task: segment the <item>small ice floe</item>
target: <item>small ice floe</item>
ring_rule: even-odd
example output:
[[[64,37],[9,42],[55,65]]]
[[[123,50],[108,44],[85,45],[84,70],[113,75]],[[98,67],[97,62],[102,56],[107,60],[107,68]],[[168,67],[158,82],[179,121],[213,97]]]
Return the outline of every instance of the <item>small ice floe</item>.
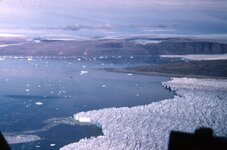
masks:
[[[37,102],[34,104],[41,106],[39,105],[43,105],[43,103],[41,102]]]
[[[27,87],[30,87],[30,84],[26,84]]]
[[[57,144],[50,144],[51,147],[55,146]]]
[[[38,40],[34,40],[35,43],[40,43],[42,41]]]
[[[126,75],[131,76],[134,74],[129,73]]]
[[[106,85],[102,85],[103,88],[106,88],[108,86]]]
[[[86,68],[86,66],[84,65],[81,67]]]
[[[27,105],[25,107],[27,108],[31,106]]]
[[[40,148],[40,145],[35,145],[36,148]]]
[[[130,59],[133,59],[135,57],[131,56],[130,55]]]
[[[3,61],[5,58],[4,57],[0,57],[0,61]]]
[[[141,95],[138,93],[135,95],[138,97]]]
[[[81,61],[81,58],[77,58],[77,61]]]
[[[29,89],[24,90],[27,92],[28,92],[31,90]]]
[[[80,75],[88,74],[88,71],[80,71]]]
[[[13,56],[14,59],[19,59],[19,57],[17,56]]]
[[[32,61],[33,58],[29,56],[30,57],[27,57],[28,62],[29,61]]]
[[[87,117],[80,116],[76,116],[75,119],[76,120],[82,123],[91,123],[91,118]]]

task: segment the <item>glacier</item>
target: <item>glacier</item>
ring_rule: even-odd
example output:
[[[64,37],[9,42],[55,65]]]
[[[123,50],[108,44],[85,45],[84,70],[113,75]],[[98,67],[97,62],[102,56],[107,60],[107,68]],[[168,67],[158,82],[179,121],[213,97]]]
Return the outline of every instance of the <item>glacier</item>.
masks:
[[[146,149],[155,150],[167,150],[168,146],[169,134],[171,130],[190,132],[194,132],[194,130],[200,127],[209,127],[213,129],[216,136],[227,136],[227,79],[207,79],[185,78],[173,78],[169,81],[162,83],[164,87],[175,91],[176,94],[173,99],[168,99],[161,101],[152,103],[147,105],[134,107],[130,108],[126,107],[118,108],[110,108],[85,112],[81,112],[74,115],[74,119],[85,118],[91,122],[91,123],[101,127],[104,135],[87,139],[82,139],[78,142],[67,145],[61,148],[61,150],[70,150],[74,149],[81,150],[106,150],[104,149],[113,150],[135,150],[133,149],[142,150]]]
[[[192,60],[196,61],[209,60],[227,60],[227,54],[191,54],[187,55],[160,55],[161,58],[181,58],[183,60]]]

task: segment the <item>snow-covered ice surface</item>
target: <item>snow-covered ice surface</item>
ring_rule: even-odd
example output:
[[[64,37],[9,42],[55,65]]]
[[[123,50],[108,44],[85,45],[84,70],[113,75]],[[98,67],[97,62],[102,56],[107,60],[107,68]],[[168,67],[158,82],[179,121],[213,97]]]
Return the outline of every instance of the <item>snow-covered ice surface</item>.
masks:
[[[160,57],[167,58],[179,58],[189,60],[197,60],[199,61],[204,60],[227,60],[227,54],[206,54],[204,55],[200,54],[197,54],[193,55],[160,55]]]
[[[6,134],[5,137],[8,143],[11,144],[25,143],[30,142],[36,141],[41,139],[40,137],[36,135],[22,134],[18,134],[10,135]]]
[[[163,83],[164,87],[176,90],[176,95],[174,98],[152,103],[148,105],[129,108],[125,107],[121,108],[110,108],[85,112],[81,112],[74,115],[75,120],[81,117],[90,118],[91,122],[102,127],[104,135],[95,138],[83,139],[78,142],[64,146],[61,150],[69,150],[73,149],[86,150],[106,150],[104,149],[113,150],[132,150],[136,149],[143,150],[163,150],[167,149],[170,130],[176,130],[188,132],[194,132],[195,129],[199,127],[211,127],[214,131],[215,135],[220,136],[227,136],[227,79],[206,79],[184,78],[174,78],[170,81]]]

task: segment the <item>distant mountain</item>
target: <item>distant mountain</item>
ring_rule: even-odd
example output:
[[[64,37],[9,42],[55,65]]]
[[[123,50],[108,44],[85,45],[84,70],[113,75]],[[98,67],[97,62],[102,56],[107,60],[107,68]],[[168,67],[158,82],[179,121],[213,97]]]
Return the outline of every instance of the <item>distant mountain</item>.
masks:
[[[20,40],[16,40],[9,42],[9,40],[0,39],[0,55],[13,55],[46,56],[88,56],[107,55],[105,56],[114,55],[167,55],[165,54],[171,55],[196,54],[220,54],[227,53],[227,44],[220,43],[216,42],[210,42],[198,40],[182,39],[171,38],[167,39],[146,39],[145,45],[135,41],[138,39],[111,39],[99,40],[101,39],[89,40],[78,41],[70,40],[56,40],[36,38],[32,40],[26,40],[22,41]]]
[[[227,53],[227,44],[224,44],[212,42],[193,41],[166,41],[156,44],[147,44],[144,46],[151,54],[158,55],[171,55],[175,54],[177,55],[194,54],[222,54]]]

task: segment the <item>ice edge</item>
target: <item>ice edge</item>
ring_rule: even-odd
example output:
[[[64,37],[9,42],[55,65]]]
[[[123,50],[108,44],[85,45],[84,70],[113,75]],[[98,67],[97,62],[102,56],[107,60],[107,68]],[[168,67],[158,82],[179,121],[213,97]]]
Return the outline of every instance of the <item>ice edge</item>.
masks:
[[[169,99],[147,105],[130,108],[126,107],[120,108],[110,108],[85,112],[81,112],[74,115],[76,120],[81,117],[93,124],[95,124],[101,127],[104,134],[103,136],[93,137],[89,139],[83,139],[78,142],[64,146],[61,150],[68,150],[72,149],[87,150],[93,149],[97,150],[106,149],[124,149],[128,150],[135,149],[149,149],[160,150],[167,149],[169,134],[170,130],[179,130],[187,132],[192,132],[197,128],[203,126],[213,128],[216,135],[221,136],[227,136],[227,123],[224,118],[227,118],[227,80],[223,79],[206,79],[184,78],[172,78],[171,81],[163,82],[163,86],[175,90],[177,94],[173,99]]]

